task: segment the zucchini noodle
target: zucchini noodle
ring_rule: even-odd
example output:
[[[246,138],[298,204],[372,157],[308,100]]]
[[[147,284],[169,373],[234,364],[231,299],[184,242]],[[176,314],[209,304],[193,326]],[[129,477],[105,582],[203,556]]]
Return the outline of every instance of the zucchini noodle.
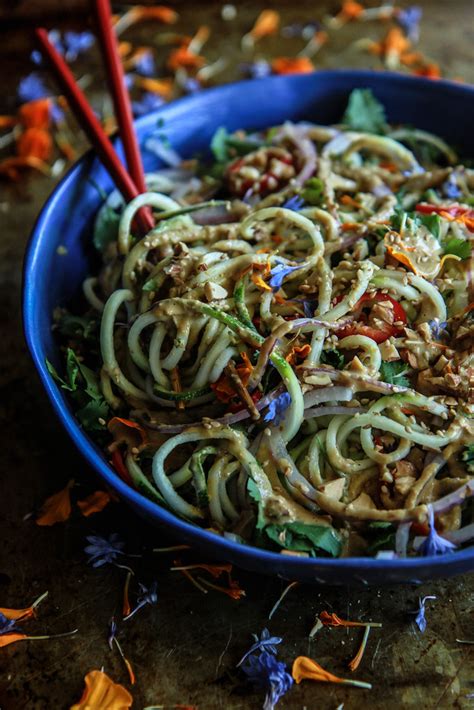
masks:
[[[473,285],[474,177],[442,140],[426,132],[394,127],[384,137],[303,123],[253,133],[248,143],[242,130],[227,144],[226,159],[211,166],[196,160],[147,176],[148,191],[125,206],[114,192],[104,204],[95,223],[94,244],[100,245],[108,208],[120,213],[115,239],[102,242],[103,267],[83,282],[85,306],[76,320],[101,326],[67,340],[82,365],[69,389],[83,386],[81,407],[89,396],[101,412],[94,425],[139,492],[181,517],[238,540],[300,554],[375,555],[376,525],[402,526],[397,537],[399,554],[418,555],[411,522],[428,523],[430,505],[436,513],[438,530],[464,543],[473,537],[458,528],[472,529],[472,508],[467,500],[474,492],[474,320]],[[136,217],[141,208],[150,209],[157,223],[147,235],[139,234]],[[410,149],[419,142],[436,150],[439,162],[426,164]],[[339,553],[315,542],[315,530],[338,539]],[[314,549],[294,542],[295,529],[312,531]],[[457,183],[455,199],[439,180]],[[91,394],[96,374],[98,393]]]

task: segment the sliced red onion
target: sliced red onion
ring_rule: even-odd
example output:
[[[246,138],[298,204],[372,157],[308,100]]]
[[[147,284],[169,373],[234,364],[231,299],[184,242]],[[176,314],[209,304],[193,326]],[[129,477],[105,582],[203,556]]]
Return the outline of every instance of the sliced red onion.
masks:
[[[222,205],[218,205],[214,207],[203,208],[202,210],[193,213],[192,217],[194,222],[199,225],[214,225],[231,223],[238,221],[238,217],[232,211],[229,203]]]
[[[277,137],[281,139],[288,138],[292,141],[301,157],[303,164],[299,174],[294,179],[294,183],[301,185],[305,183],[315,172],[317,164],[317,156],[315,147],[312,141],[306,137],[305,131],[298,128],[298,126],[286,124],[282,128]]]
[[[474,479],[461,486],[455,491],[430,504],[434,514],[446,512],[454,507],[463,503],[467,499],[474,495]]]
[[[198,421],[178,424],[168,424],[153,422],[145,419],[139,410],[133,410],[132,415],[138,419],[143,425],[160,433],[169,434],[180,433],[190,427],[202,425],[202,419]],[[247,419],[251,416],[246,408],[234,413],[226,414],[219,418],[208,417],[212,422],[223,426],[230,426]],[[256,403],[256,409],[259,411],[265,408],[275,399],[279,396],[284,389],[282,384]],[[173,408],[176,402],[172,402]]]
[[[314,374],[322,374],[328,376],[332,381],[339,382],[347,386],[348,383],[356,385],[358,391],[372,391],[387,394],[393,394],[407,392],[411,392],[410,388],[391,384],[370,377],[366,377],[347,371],[339,371],[325,367],[309,367],[302,365],[297,369],[302,370],[311,375]]]
[[[348,316],[338,320],[337,322],[331,322],[315,318],[302,318],[286,321],[276,328],[273,334],[278,338],[282,337],[286,334],[298,330],[304,331],[315,327],[327,328],[329,330],[337,330],[346,325],[354,319],[354,316]]]
[[[451,531],[444,534],[444,537],[457,545],[462,544],[474,539],[474,522],[457,530]]]

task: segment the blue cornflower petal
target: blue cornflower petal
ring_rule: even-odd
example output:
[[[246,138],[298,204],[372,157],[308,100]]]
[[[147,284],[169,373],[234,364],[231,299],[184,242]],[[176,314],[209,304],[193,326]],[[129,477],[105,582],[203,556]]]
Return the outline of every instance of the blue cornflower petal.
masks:
[[[320,23],[315,21],[307,23],[296,22],[283,27],[282,34],[285,38],[298,38],[310,40],[321,27]]]
[[[145,77],[151,77],[156,76],[157,71],[154,57],[152,51],[144,51],[137,59],[135,63],[135,69],[137,73]]]
[[[115,638],[116,637],[117,625],[115,621],[114,617],[112,617],[109,624],[109,634],[107,639],[109,647],[112,651],[112,645]]]
[[[287,670],[286,664],[277,660],[274,655],[266,651],[262,651],[259,656],[253,655],[249,656],[246,664],[242,666],[242,670],[245,674],[250,682],[256,686],[265,690],[267,694],[263,706],[263,710],[273,710],[280,698],[293,686],[293,679]]]
[[[304,207],[305,203],[304,199],[300,195],[295,195],[282,204],[283,208],[295,211],[300,211]]]
[[[155,110],[160,107],[164,104],[164,100],[157,95],[151,92],[145,92],[140,100],[132,102],[132,111],[135,116],[142,116],[147,114]]]
[[[429,507],[429,517],[430,531],[426,539],[423,543],[420,549],[421,553],[425,556],[443,554],[453,552],[457,546],[452,542],[444,538],[438,534],[435,528],[433,510],[431,504]]]
[[[274,291],[278,291],[281,287],[284,280],[286,276],[296,270],[302,269],[305,264],[300,264],[300,265],[291,267],[281,263],[278,263],[270,272],[270,278],[268,282],[270,286]]]
[[[462,191],[457,184],[453,175],[452,175],[442,184],[442,191],[445,197],[453,200],[458,199],[462,195]]]
[[[264,78],[270,75],[272,71],[270,63],[262,59],[254,62],[244,63],[240,65],[240,68],[243,74],[244,74],[250,78]]]
[[[427,323],[429,324],[432,336],[436,339],[441,339],[445,335],[450,335],[447,329],[447,325],[447,321],[441,322],[437,320],[432,320]]]
[[[263,418],[264,422],[268,423],[272,422],[272,424],[278,426],[283,418],[284,413],[291,403],[291,397],[288,392],[284,392],[270,402],[266,413]]]
[[[158,586],[156,581],[153,581],[149,589],[141,583],[139,585],[140,589],[140,593],[137,598],[137,605],[123,620],[127,620],[134,616],[137,611],[147,604],[152,605],[156,604],[158,601],[157,586]]]
[[[202,90],[202,86],[198,80],[192,77],[188,77],[184,82],[183,87],[184,91],[189,94],[193,94],[198,92]]]
[[[117,557],[124,554],[123,550],[125,543],[120,540],[118,534],[112,533],[108,539],[98,536],[87,536],[86,539],[90,544],[85,547],[85,551],[88,556],[88,562],[94,567],[98,567],[108,563],[114,563]]]
[[[244,655],[237,665],[238,668],[247,658],[256,651],[266,650],[276,655],[277,651],[276,646],[282,642],[282,637],[271,637],[268,629],[264,628],[259,639],[258,635],[254,634],[253,635],[255,642]]]
[[[15,632],[21,632],[21,629],[16,625],[15,620],[11,620],[6,617],[1,611],[0,614],[0,635],[8,634]]]
[[[409,40],[413,42],[417,42],[419,38],[419,26],[422,16],[422,8],[416,5],[414,5],[399,10],[396,16],[396,20],[401,27],[405,32]]]
[[[62,42],[65,58],[69,61],[74,61],[80,55],[84,53],[92,47],[95,41],[93,33],[86,31],[78,32],[68,31],[64,33]]]
[[[426,629],[427,624],[425,616],[425,605],[427,600],[435,600],[437,596],[426,596],[419,600],[419,606],[418,610],[414,612],[409,612],[416,614],[415,622],[422,634]]]
[[[302,302],[304,314],[306,318],[313,318],[317,305],[317,300],[305,299]]]
[[[24,103],[51,96],[51,92],[47,88],[42,77],[37,72],[33,72],[20,81],[17,92],[20,102]]]

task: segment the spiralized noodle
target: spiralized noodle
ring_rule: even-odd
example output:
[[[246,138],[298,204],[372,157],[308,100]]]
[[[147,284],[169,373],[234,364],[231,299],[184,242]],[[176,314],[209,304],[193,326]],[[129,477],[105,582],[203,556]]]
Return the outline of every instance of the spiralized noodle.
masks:
[[[103,247],[104,268],[84,283],[84,294],[100,325],[99,354],[92,358],[83,347],[81,355],[100,376],[100,387],[111,417],[144,433],[141,442],[114,437],[105,444],[120,450],[132,482],[142,492],[181,517],[245,541],[302,554],[314,554],[287,534],[293,524],[332,534],[341,542],[337,553],[315,543],[316,554],[375,554],[372,543],[378,525],[401,526],[397,541],[397,554],[413,554],[411,523],[427,526],[429,505],[435,507],[438,530],[465,542],[461,527],[470,521],[466,499],[474,492],[470,447],[473,443],[473,272],[472,241],[474,230],[472,172],[455,164],[452,150],[426,131],[408,135],[440,149],[441,166],[424,166],[404,143],[406,128],[383,137],[304,123],[252,134],[249,148],[243,131],[237,133],[217,178],[204,177],[202,164],[147,177],[151,190],[121,209],[116,239]],[[136,232],[135,215],[143,205],[152,209],[157,226],[143,237]],[[447,198],[438,179],[461,177],[457,198]],[[179,199],[154,191],[160,185]],[[442,168],[444,157],[453,166]]]

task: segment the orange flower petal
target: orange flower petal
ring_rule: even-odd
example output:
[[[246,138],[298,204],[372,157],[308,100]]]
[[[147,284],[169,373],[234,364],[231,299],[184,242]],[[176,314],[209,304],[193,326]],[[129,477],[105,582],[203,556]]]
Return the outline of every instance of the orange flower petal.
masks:
[[[297,346],[293,347],[289,353],[285,358],[289,364],[294,364],[297,359],[302,359],[306,358],[309,354],[311,350],[311,346],[308,344],[301,346]]]
[[[137,76],[135,82],[138,88],[157,94],[167,101],[171,98],[173,91],[173,81],[170,79],[155,79]]]
[[[115,30],[118,35],[133,25],[145,21],[153,21],[160,22],[164,24],[172,24],[177,21],[179,16],[177,12],[168,6],[156,6],[148,7],[140,5],[136,5],[121,16],[115,16]]]
[[[124,587],[123,598],[123,602],[122,609],[123,617],[128,616],[131,612],[131,607],[129,599],[129,590],[131,578],[132,575],[130,571],[127,571]]]
[[[20,121],[25,128],[29,128],[33,127],[47,129],[50,124],[50,118],[51,100],[48,98],[44,98],[22,104],[18,112],[18,116]]]
[[[307,657],[299,656],[294,661],[292,669],[292,676],[296,683],[300,683],[304,679],[310,680],[326,682],[342,683],[344,680],[336,676],[322,668],[318,663]]]
[[[128,710],[132,705],[133,699],[130,693],[122,685],[114,683],[103,671],[93,670],[88,673],[84,678],[85,686],[83,694],[79,702],[71,706],[70,710]]]
[[[38,526],[50,526],[60,522],[66,521],[71,516],[71,507],[70,490],[74,484],[74,480],[72,478],[68,483],[66,487],[57,493],[47,498],[42,507],[40,516],[35,521]]]
[[[205,58],[188,50],[186,46],[182,46],[171,51],[167,61],[167,67],[172,71],[176,71],[181,68],[190,69],[198,69],[205,64]]]
[[[389,30],[384,41],[385,53],[393,52],[396,53],[401,54],[406,51],[411,47],[411,43],[401,29],[402,28],[394,27]]]
[[[101,512],[111,500],[110,494],[105,491],[97,490],[82,500],[77,501],[77,504],[82,514],[86,517],[98,512]]]
[[[280,14],[276,11],[267,9],[262,11],[258,17],[252,29],[250,30],[249,35],[255,40],[274,34],[278,31],[280,20]]]
[[[21,169],[35,169],[48,177],[50,174],[50,170],[48,165],[43,161],[33,156],[26,156],[24,157],[11,157],[0,161],[0,175],[12,180],[16,180],[19,179]]]
[[[0,648],[11,644],[29,638],[25,634],[17,633],[13,633],[7,634],[0,635]]]
[[[360,3],[350,0],[345,0],[342,4],[341,10],[338,16],[346,20],[351,20],[356,19],[363,13],[364,7]]]
[[[363,622],[358,622],[348,621],[341,618],[336,614],[323,611],[319,616],[319,617],[324,626],[344,626],[348,627],[361,626],[366,626],[367,624]]]
[[[272,290],[270,286],[264,281],[263,280],[260,275],[256,274],[252,274],[251,277],[252,282],[259,288],[263,290],[269,291],[271,292]]]
[[[274,73],[282,75],[305,73],[309,73],[313,72],[315,68],[313,62],[307,57],[277,57],[272,62],[272,69]]]
[[[0,608],[0,612],[9,620],[26,620],[31,617],[35,616],[36,609],[39,604],[48,596],[48,592],[45,592],[37,598],[33,604],[29,607],[21,609]]]
[[[52,150],[52,139],[47,130],[41,128],[31,127],[22,132],[17,141],[17,152],[20,157],[32,156],[44,161],[50,158]]]
[[[0,115],[0,129],[3,129],[10,128],[16,125],[17,121],[16,117],[4,115]]]

